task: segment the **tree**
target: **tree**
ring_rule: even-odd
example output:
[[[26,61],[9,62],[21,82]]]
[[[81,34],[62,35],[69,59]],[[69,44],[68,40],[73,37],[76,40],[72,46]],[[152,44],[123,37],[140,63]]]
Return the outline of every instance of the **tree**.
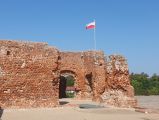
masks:
[[[156,74],[152,75],[154,76],[149,77],[148,74],[145,73],[137,74],[132,73],[130,76],[132,86],[134,87],[135,93],[137,95],[159,95],[159,76]]]
[[[72,76],[68,76],[66,77],[67,81],[66,86],[74,86],[74,77]]]

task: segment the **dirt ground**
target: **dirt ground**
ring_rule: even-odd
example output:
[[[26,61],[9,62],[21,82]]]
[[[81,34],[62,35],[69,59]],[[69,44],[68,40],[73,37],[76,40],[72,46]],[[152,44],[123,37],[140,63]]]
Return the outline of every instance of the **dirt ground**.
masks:
[[[159,111],[159,96],[136,96],[136,97],[138,101],[139,106],[149,108],[158,109]]]
[[[159,114],[153,114],[155,113],[148,114],[150,113],[145,113],[135,112],[135,110],[133,109],[124,109],[114,108],[107,106],[104,108],[98,108],[98,105],[99,106],[103,106],[100,104],[92,102],[89,100],[82,101],[78,100],[66,99],[62,99],[61,101],[60,99],[61,106],[56,108],[46,108],[26,109],[5,109],[3,112],[1,119],[4,120],[118,120],[159,120]],[[159,103],[159,101],[155,101],[158,100],[159,100],[159,95],[158,97],[152,96],[147,97],[141,96],[137,96],[138,101],[139,99],[139,104],[145,107],[145,106],[158,108],[157,106]],[[85,108],[79,108],[80,105],[84,105],[87,107]],[[89,104],[89,106],[93,106],[97,106],[97,107],[91,108],[87,108]]]

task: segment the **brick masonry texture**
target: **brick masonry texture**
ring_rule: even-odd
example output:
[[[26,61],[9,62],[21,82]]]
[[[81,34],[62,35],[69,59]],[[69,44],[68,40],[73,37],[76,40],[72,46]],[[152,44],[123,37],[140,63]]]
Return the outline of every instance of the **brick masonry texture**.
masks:
[[[40,43],[26,42],[14,41],[0,40],[0,106],[4,108],[25,108],[48,107],[55,107],[59,105],[59,92],[60,76],[70,75],[74,77],[75,81],[75,85],[76,90],[75,99],[92,99],[92,100],[119,107],[134,107],[138,104],[134,98],[134,92],[133,88],[130,84],[128,68],[127,62],[125,58],[119,55],[113,55],[106,57],[102,51],[96,51],[74,52],[62,52],[55,48],[47,45],[47,43]]]

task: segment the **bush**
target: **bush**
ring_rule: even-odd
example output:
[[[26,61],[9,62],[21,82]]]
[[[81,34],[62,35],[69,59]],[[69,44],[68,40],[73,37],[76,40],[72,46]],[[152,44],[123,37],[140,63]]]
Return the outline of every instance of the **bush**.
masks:
[[[74,98],[74,93],[67,93],[66,91],[66,97],[69,98]]]

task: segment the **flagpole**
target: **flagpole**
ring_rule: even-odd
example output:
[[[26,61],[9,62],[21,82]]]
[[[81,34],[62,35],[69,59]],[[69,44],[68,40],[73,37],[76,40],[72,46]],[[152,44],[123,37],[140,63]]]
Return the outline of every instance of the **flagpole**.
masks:
[[[94,56],[95,64],[99,64],[97,63],[96,52],[96,22],[94,18],[95,25],[94,30]]]
[[[95,24],[94,33],[94,51],[96,51],[96,23],[94,19]]]

